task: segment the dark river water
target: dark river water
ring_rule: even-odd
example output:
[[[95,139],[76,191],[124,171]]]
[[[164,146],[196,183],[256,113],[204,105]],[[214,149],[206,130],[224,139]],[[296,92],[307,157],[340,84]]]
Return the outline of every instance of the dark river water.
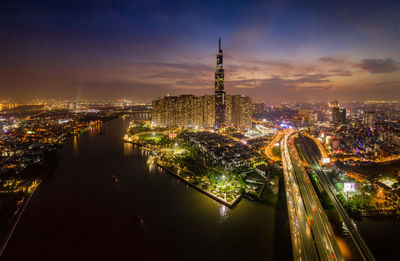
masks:
[[[286,214],[270,206],[256,204],[243,199],[234,209],[227,208],[179,181],[175,178],[156,167],[147,167],[145,152],[123,142],[122,138],[130,120],[122,118],[103,124],[104,135],[98,135],[98,130],[89,131],[76,138],[63,149],[59,163],[55,171],[39,186],[15,231],[3,255],[1,260],[223,260],[290,260],[292,256],[288,219]],[[111,175],[119,176],[120,182],[115,185]]]
[[[370,249],[376,260],[400,260],[399,254],[400,246],[400,221],[399,217],[388,217],[384,218],[364,218],[360,221],[357,221],[357,226],[360,231],[361,235]]]

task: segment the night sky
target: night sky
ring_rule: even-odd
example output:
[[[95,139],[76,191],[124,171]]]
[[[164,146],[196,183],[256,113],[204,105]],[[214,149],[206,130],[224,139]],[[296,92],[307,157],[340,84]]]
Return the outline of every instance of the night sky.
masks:
[[[228,94],[247,94],[256,101],[277,102],[284,101],[381,99],[400,100],[400,1],[301,1],[101,1],[54,1],[9,1],[0,8],[0,98],[61,98],[74,99],[97,98],[125,98],[146,101],[169,94],[213,94],[218,37],[222,37],[222,46],[224,51],[225,87]]]

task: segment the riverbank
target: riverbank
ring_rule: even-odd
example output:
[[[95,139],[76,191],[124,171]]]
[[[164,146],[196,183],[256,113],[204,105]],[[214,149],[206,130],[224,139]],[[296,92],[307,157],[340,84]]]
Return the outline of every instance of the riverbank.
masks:
[[[171,174],[197,190],[202,193],[216,201],[230,208],[232,208],[241,200],[242,196],[241,194],[240,194],[231,201],[228,201],[202,188],[191,182],[184,177],[180,175],[175,171],[163,164],[158,161],[155,164],[170,174]],[[154,152],[158,149],[149,147],[142,143],[129,140],[123,137],[123,141],[129,143],[133,144],[138,146],[139,149],[152,152],[154,153]]]
[[[19,182],[24,186],[17,187],[14,185],[12,189],[6,190],[0,192],[9,198],[7,202],[6,206],[2,205],[2,213],[1,221],[2,221],[0,233],[0,255],[1,257],[13,235],[14,231],[18,225],[25,210],[40,184],[52,174],[58,165],[60,153],[66,144],[72,141],[74,137],[81,135],[86,132],[92,130],[93,127],[100,127],[104,123],[118,118],[118,116],[113,115],[98,121],[96,124],[87,126],[82,128],[74,135],[67,135],[66,138],[60,139],[52,145],[54,149],[45,153],[44,159],[36,164],[26,166],[23,170],[18,173],[3,175],[2,178],[13,180],[15,184]]]
[[[10,240],[13,235],[15,229],[18,225],[25,210],[33,196],[42,182],[54,172],[58,163],[61,147],[60,145],[56,150],[46,155],[46,159],[43,164],[36,166],[30,166],[23,171],[23,172],[19,174],[27,179],[24,182],[25,188],[17,192],[5,193],[7,194],[11,194],[15,197],[22,197],[17,202],[16,206],[9,206],[10,208],[6,213],[2,213],[3,217],[8,216],[8,220],[7,224],[3,224],[3,230],[0,235],[1,238],[0,255],[1,256],[6,248]],[[27,181],[30,185],[28,186],[26,185]]]
[[[229,202],[205,190],[190,182],[183,177],[178,174],[174,171],[166,167],[159,163],[156,163],[157,167],[158,166],[167,172],[171,174],[184,182],[202,193],[223,204],[231,208],[233,208],[240,200],[242,196],[240,195],[231,202]]]
[[[22,208],[17,209],[18,213],[18,214],[15,219],[12,226],[7,234],[7,235],[3,241],[2,245],[0,247],[0,257],[1,257],[8,244],[8,243],[14,232],[14,231],[18,224],[25,210],[34,194],[41,183],[40,179],[37,184],[35,186],[32,192],[31,191],[29,197],[25,200],[24,201]]]
[[[24,260],[54,260],[55,256],[59,261],[78,260],[157,260],[161,259],[174,260],[193,260],[193,253],[201,253],[201,257],[207,256],[211,260],[231,259],[236,260],[291,260],[291,251],[282,251],[282,249],[291,249],[289,229],[286,216],[272,206],[257,204],[243,199],[232,209],[206,196],[155,165],[151,166],[146,164],[146,156],[149,152],[142,151],[138,147],[121,141],[130,119],[119,119],[103,126],[106,135],[96,135],[97,131],[87,132],[79,137],[76,142],[67,142],[61,153],[57,168],[40,186],[33,196],[0,259],[5,261]],[[112,181],[111,175],[116,175],[120,181],[117,185]],[[137,219],[138,214],[143,218],[143,222]]]

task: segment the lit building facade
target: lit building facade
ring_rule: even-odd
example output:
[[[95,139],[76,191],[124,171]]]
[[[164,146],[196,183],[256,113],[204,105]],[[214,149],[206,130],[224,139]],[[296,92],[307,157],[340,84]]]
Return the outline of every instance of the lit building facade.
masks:
[[[217,65],[215,75],[215,128],[220,128],[225,126],[226,124],[226,97],[224,89],[224,80],[223,57],[223,52],[221,48],[221,38],[219,38],[219,47],[217,55]]]
[[[375,124],[375,112],[371,111],[364,111],[363,116],[363,123],[364,127],[372,128]]]
[[[332,117],[331,119],[333,124],[337,125],[346,123],[346,109],[344,108],[340,108],[339,106],[339,102],[337,101],[333,101],[329,103],[329,105],[331,109],[331,113]]]
[[[213,128],[215,123],[214,120],[215,115],[214,110],[214,96],[210,95],[203,96],[185,95],[179,96],[169,96],[153,101],[152,108],[152,123],[163,126],[182,127],[187,127],[194,128],[198,127],[207,128]]]
[[[339,102],[337,101],[333,101],[329,103],[329,106],[331,110],[331,122],[336,125],[337,124],[339,123],[340,114],[339,113]]]
[[[167,96],[153,101],[152,108],[152,123],[162,126],[197,128],[214,128],[215,124],[215,107],[215,97],[212,95],[199,96],[189,95],[183,95],[179,96]],[[227,95],[225,98],[225,126],[229,126],[240,129],[249,129],[252,125],[252,118],[253,108],[251,98],[247,96],[239,95]]]
[[[253,108],[251,98],[247,96],[239,95],[227,95],[227,105],[226,110],[227,112],[226,117],[227,121],[227,125],[235,128],[242,129],[250,129],[252,126],[252,118]]]
[[[344,108],[340,108],[339,111],[339,122],[342,124],[346,124],[346,109]]]

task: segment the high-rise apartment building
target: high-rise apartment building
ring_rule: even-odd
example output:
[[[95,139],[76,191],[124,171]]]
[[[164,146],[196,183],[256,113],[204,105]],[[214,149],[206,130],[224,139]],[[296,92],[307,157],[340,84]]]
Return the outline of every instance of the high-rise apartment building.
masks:
[[[344,108],[340,108],[339,111],[339,121],[341,124],[345,124],[346,122],[346,109]]]
[[[339,102],[337,101],[333,101],[329,103],[329,107],[331,108],[331,120],[333,124],[337,125],[346,123],[346,109],[344,108],[340,108],[339,106]]]
[[[185,127],[190,127],[194,128],[197,127],[214,128],[214,119],[215,115],[214,110],[214,96],[210,95],[203,96],[185,95],[179,96],[169,96],[153,101],[152,112],[152,121],[156,124],[164,126]]]
[[[77,106],[76,102],[68,102],[67,106],[68,108],[68,110],[75,110]]]
[[[331,110],[331,122],[336,125],[337,124],[339,123],[340,114],[339,113],[339,102],[337,101],[333,101],[329,103],[329,106]]]
[[[364,111],[363,116],[363,123],[364,127],[366,127],[370,128],[374,126],[375,124],[375,112],[371,111]]]
[[[252,124],[252,115],[253,111],[252,104],[250,97],[241,95],[231,95],[233,96],[227,95],[227,119],[229,119],[228,125],[236,128],[243,129],[247,129],[251,128]]]
[[[156,124],[164,126],[187,127],[196,128],[194,127],[214,128],[215,124],[215,100],[213,95],[198,96],[190,95],[183,95],[179,96],[169,96],[153,101],[152,114],[152,121]],[[244,130],[252,127],[252,116],[253,108],[251,98],[247,96],[239,95],[226,95],[226,105],[225,126],[229,126]]]

